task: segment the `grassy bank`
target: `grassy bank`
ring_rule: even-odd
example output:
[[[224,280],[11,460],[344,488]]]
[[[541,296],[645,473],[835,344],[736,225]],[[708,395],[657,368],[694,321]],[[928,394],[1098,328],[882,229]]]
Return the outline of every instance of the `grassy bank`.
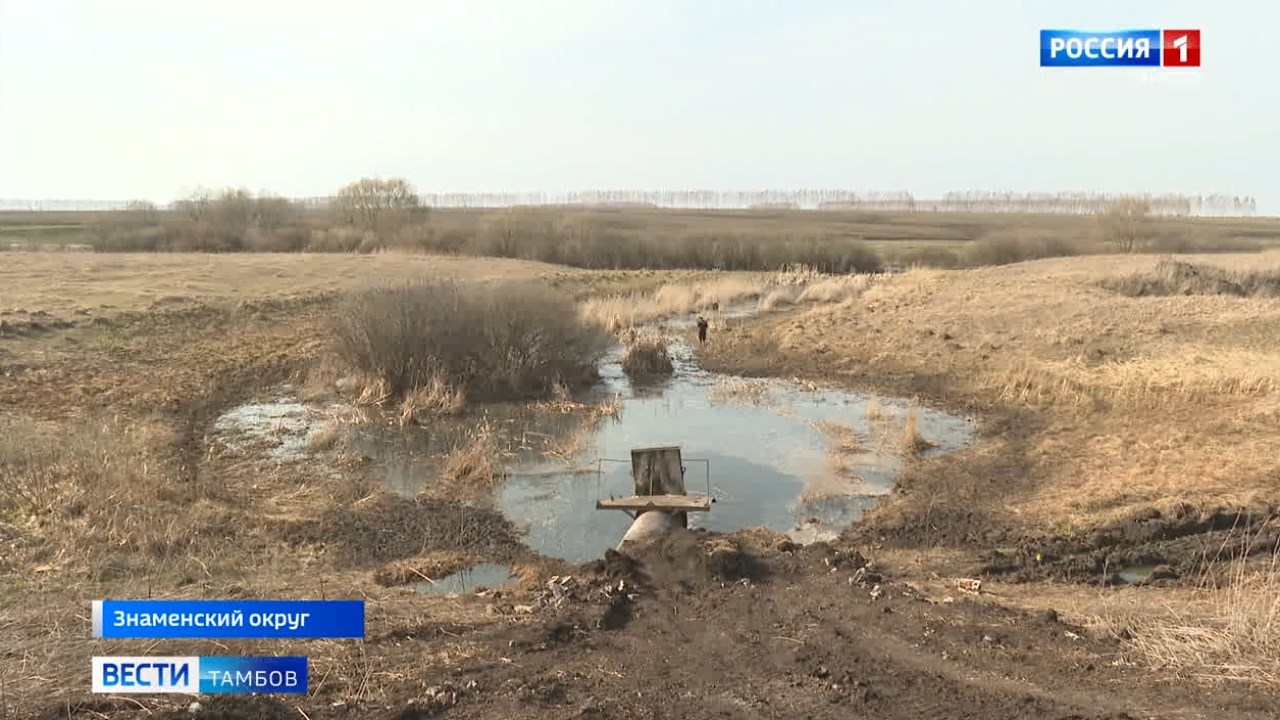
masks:
[[[1275,393],[1280,387],[1280,355],[1271,339],[1280,333],[1280,309],[1271,298],[1224,293],[1134,297],[1105,287],[1134,288],[1134,277],[1161,277],[1156,258],[1063,259],[980,271],[916,271],[886,278],[849,303],[819,307],[787,318],[766,318],[704,350],[705,360],[717,369],[755,374],[812,374],[900,394],[917,394],[964,412],[988,415],[985,446],[908,471],[902,482],[909,491],[882,511],[909,525],[938,504],[966,508],[979,535],[990,525],[1045,529],[1090,526],[1151,506],[1241,504],[1280,499],[1270,478],[1280,476],[1278,436],[1268,428],[1276,418]],[[1256,276],[1275,271],[1276,255],[1191,259],[1202,276],[1220,273]]]

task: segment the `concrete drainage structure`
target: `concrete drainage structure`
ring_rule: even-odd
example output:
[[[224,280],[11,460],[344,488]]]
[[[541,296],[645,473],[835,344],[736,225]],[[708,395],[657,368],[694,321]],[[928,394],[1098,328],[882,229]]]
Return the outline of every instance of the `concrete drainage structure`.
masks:
[[[629,544],[654,537],[678,528],[688,527],[688,512],[709,512],[712,501],[709,490],[709,468],[707,475],[707,491],[703,494],[687,494],[685,484],[685,466],[679,445],[632,449],[631,459],[634,496],[597,500],[596,509],[622,510],[633,516],[634,520],[617,547],[621,551]]]

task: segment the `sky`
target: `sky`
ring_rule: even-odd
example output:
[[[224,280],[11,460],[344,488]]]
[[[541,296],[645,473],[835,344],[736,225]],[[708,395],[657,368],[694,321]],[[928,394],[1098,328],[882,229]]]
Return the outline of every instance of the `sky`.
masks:
[[[242,187],[297,197],[326,195],[359,176],[403,176],[424,192],[695,188],[832,188],[911,191],[923,199],[954,190],[1228,193],[1254,196],[1261,214],[1280,215],[1280,57],[1274,48],[1280,3],[1270,0],[999,1],[743,0],[364,0],[359,3],[222,0],[211,4],[177,0],[0,0],[0,198],[173,200],[198,188]],[[1115,29],[1163,27],[1201,28],[1204,66],[1198,70],[1147,68],[1039,68],[1040,28]]]

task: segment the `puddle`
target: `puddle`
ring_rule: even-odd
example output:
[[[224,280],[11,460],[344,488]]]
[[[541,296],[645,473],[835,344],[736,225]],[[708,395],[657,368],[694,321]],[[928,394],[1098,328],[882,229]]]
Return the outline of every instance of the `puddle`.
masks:
[[[511,583],[515,578],[509,566],[498,564],[480,564],[451,574],[435,580],[434,583],[424,582],[415,583],[414,587],[417,591],[430,594],[468,594],[480,589],[498,589]]]
[[[241,450],[252,444],[267,442],[271,446],[267,454],[274,459],[284,461],[301,459],[306,456],[307,447],[312,437],[320,428],[321,409],[303,404],[287,394],[289,390],[287,386],[281,389],[283,394],[271,400],[240,405],[227,411],[217,418],[213,426],[219,436],[219,440],[232,449]]]
[[[1156,565],[1137,565],[1122,567],[1117,573],[1118,578],[1124,583],[1129,584],[1134,584],[1142,582],[1148,579],[1155,569]]]
[[[483,415],[440,420],[428,427],[388,428],[374,426],[353,428],[346,438],[347,445],[373,459],[387,491],[410,498],[430,489],[430,485],[439,475],[446,454],[454,447],[466,443],[479,425],[484,424],[489,427],[508,468],[534,467],[548,460],[548,453],[573,449],[569,441],[575,434],[592,431],[589,420],[580,413],[549,412],[525,405],[498,404],[487,406]],[[561,469],[565,462],[557,460]]]

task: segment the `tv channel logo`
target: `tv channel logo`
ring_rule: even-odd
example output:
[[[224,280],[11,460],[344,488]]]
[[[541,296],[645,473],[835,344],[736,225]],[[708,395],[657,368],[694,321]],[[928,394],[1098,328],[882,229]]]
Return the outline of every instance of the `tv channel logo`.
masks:
[[[1144,29],[1113,31],[1085,31],[1058,29],[1041,29],[1040,34],[1040,67],[1201,67],[1200,29]]]
[[[92,692],[97,693],[121,693],[150,694],[307,693],[307,657],[237,657],[233,656],[175,657],[142,656],[138,657],[92,657]]]

